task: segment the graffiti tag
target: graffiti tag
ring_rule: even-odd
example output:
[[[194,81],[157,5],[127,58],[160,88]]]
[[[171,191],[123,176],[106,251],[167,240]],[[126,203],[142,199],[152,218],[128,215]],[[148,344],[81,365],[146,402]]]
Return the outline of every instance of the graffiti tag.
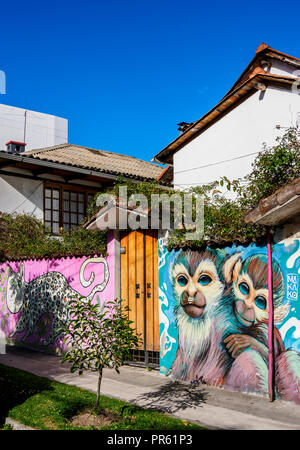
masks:
[[[298,275],[296,274],[287,274],[287,299],[294,300],[294,301],[297,300],[298,296]]]

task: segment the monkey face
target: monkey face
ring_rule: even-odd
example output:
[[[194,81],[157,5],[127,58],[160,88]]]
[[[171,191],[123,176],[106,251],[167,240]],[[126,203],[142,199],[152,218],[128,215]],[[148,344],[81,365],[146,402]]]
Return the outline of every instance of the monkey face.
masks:
[[[242,263],[241,254],[237,253],[226,260],[223,266],[223,275],[228,285],[232,284],[232,295],[234,311],[239,322],[246,326],[250,326],[259,322],[268,322],[269,308],[268,279],[268,261],[266,255],[257,255],[249,257]],[[284,296],[284,285],[282,273],[277,263],[273,263],[272,267],[273,289],[274,317],[274,322],[280,322],[288,314],[289,306],[282,303]]]
[[[220,280],[214,262],[210,259],[201,259],[194,272],[191,267],[179,262],[175,264],[172,271],[173,287],[180,305],[185,313],[190,317],[194,319],[201,318],[208,307],[213,301],[220,297],[223,291],[223,284]]]
[[[250,326],[259,321],[259,323],[268,319],[269,304],[268,295],[268,290],[265,288],[256,289],[249,275],[245,274],[240,274],[233,285],[233,289],[235,301],[234,306],[236,315],[239,321],[245,326]]]

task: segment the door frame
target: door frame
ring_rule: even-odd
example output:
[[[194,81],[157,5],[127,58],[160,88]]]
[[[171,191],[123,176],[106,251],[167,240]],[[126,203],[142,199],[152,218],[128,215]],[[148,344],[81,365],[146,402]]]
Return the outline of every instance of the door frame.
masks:
[[[158,234],[156,230],[140,230],[128,230],[122,231],[119,236],[120,264],[120,298],[124,297],[125,305],[129,306],[134,304],[135,311],[129,313],[130,320],[133,320],[133,325],[135,329],[142,329],[143,341],[143,345],[136,351],[132,351],[132,360],[127,363],[149,367],[159,367],[159,316],[158,293]],[[142,255],[143,259],[143,267],[138,266],[138,258]],[[139,312],[143,313],[143,327],[141,324]],[[140,246],[136,247],[139,241],[140,245],[143,239],[142,253]],[[126,248],[125,253],[121,252],[125,246]],[[130,254],[134,247],[133,255]]]

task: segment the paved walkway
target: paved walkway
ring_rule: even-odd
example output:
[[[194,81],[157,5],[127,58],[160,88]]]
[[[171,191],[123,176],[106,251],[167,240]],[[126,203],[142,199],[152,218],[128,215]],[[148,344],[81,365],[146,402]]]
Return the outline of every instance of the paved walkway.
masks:
[[[260,396],[244,394],[206,386],[192,387],[188,384],[175,381],[163,376],[156,370],[148,371],[142,368],[130,366],[123,366],[119,375],[114,371],[105,369],[102,385],[102,394],[130,402],[148,408],[168,413],[181,419],[185,419],[213,429],[258,430],[281,430],[300,429],[300,406],[280,400],[270,403],[268,399]],[[17,348],[8,348],[6,354],[0,356],[0,363],[22,369],[38,375],[64,383],[71,384],[95,392],[97,385],[97,375],[93,373],[86,373],[82,376],[70,373],[68,363],[62,364],[59,357]]]

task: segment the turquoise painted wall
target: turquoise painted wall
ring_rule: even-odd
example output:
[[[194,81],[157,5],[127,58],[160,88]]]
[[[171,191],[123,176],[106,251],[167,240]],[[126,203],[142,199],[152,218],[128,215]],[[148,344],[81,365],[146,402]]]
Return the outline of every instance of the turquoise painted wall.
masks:
[[[268,374],[267,363],[260,358],[255,346],[250,346],[240,351],[239,356],[243,353],[242,357],[233,358],[222,340],[227,333],[222,329],[230,319],[231,310],[227,308],[223,315],[221,305],[226,289],[232,292],[239,289],[238,285],[227,283],[223,280],[225,286],[223,294],[215,302],[215,306],[210,309],[213,324],[210,328],[212,334],[210,341],[215,340],[199,352],[204,340],[204,331],[199,329],[201,320],[208,322],[208,319],[187,317],[186,325],[179,325],[179,320],[186,320],[185,307],[181,307],[177,293],[183,289],[172,277],[171,270],[181,253],[186,259],[188,253],[181,250],[168,252],[160,238],[159,243],[159,292],[160,314],[160,369],[163,374],[189,381],[201,380],[208,383],[250,392],[253,391],[267,394],[267,380]],[[300,315],[299,292],[300,254],[300,239],[291,239],[273,245],[272,254],[273,264],[278,265],[283,282],[279,301],[285,308],[285,317],[281,320],[276,322],[275,342],[277,346],[278,357],[277,364],[281,379],[278,383],[277,396],[300,402]],[[246,247],[240,246],[234,246],[223,249],[219,271],[222,279],[223,264],[235,255],[240,254],[240,266],[251,260],[252,256],[257,256],[266,262],[267,250],[266,246],[258,246],[253,244]],[[220,360],[224,366],[221,377],[210,376],[211,370],[217,353],[221,352]],[[195,360],[184,355],[185,362],[177,362],[182,339],[183,355],[189,354],[188,341],[193,349],[190,353],[195,355]],[[241,376],[234,373],[232,367],[240,365],[239,370],[248,371],[249,382]],[[282,377],[289,378],[292,388],[281,387]],[[245,333],[245,327],[240,329],[234,325],[232,331],[241,335]],[[267,324],[260,325],[256,318],[256,330],[261,328],[265,333],[267,329]],[[262,338],[258,335],[257,340],[259,344],[264,342],[266,335]],[[219,313],[214,316],[214,311],[219,303]],[[281,338],[284,346],[284,351],[279,344]],[[227,322],[222,319],[227,313]],[[216,351],[211,351],[214,344]],[[235,316],[231,322],[237,321]],[[256,362],[252,364],[252,356]],[[249,276],[245,270],[245,277]],[[177,316],[180,312],[184,316]],[[202,286],[198,284],[200,291]],[[217,328],[219,333],[214,332]]]

